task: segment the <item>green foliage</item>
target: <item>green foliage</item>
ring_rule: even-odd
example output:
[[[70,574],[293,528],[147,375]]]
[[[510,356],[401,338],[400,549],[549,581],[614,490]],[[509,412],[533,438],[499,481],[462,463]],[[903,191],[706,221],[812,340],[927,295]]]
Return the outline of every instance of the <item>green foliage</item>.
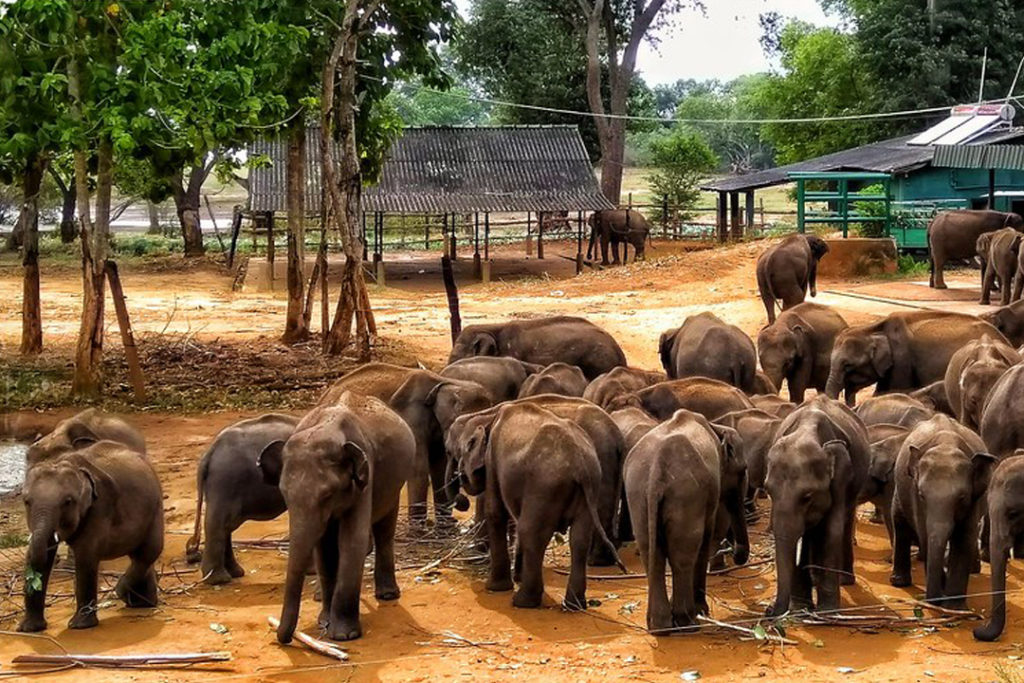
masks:
[[[391,107],[398,116],[404,126],[448,126],[487,125],[489,118],[485,105],[472,99],[475,95],[468,86],[459,84],[444,92],[425,87],[419,80],[401,83],[385,98],[383,105]]]
[[[0,550],[18,548],[26,546],[28,542],[28,539],[26,535],[16,532],[9,532],[4,534],[0,535]]]
[[[667,198],[669,205],[675,207],[670,219],[675,221],[684,220],[688,217],[688,208],[696,205],[700,198],[699,183],[706,175],[717,167],[718,159],[700,134],[681,126],[664,138],[656,141],[652,145],[652,162],[658,170],[648,177],[651,191],[655,196]]]
[[[929,264],[927,260],[918,260],[913,256],[909,254],[904,254],[897,257],[897,269],[900,274],[916,276],[927,274],[929,271]]]
[[[877,201],[852,201],[851,206],[851,212],[859,215],[872,217],[877,216],[881,220],[856,224],[856,232],[859,236],[869,238],[885,237],[886,228],[884,219],[885,213],[885,204]],[[879,196],[885,193],[884,185],[880,184],[867,185],[856,194]]]
[[[25,584],[26,582],[25,592],[30,595],[43,590],[42,578],[42,574],[29,566],[26,566],[24,574]]]

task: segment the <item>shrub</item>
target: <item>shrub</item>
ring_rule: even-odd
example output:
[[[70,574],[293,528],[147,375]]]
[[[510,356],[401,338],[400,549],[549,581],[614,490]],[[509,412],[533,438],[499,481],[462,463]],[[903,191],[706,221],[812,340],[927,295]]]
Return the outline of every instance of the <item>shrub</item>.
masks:
[[[703,137],[698,133],[678,126],[672,133],[651,143],[651,161],[658,170],[648,177],[651,193],[657,197],[666,197],[670,206],[669,221],[678,222],[691,218],[688,210],[697,204],[700,198],[699,182],[719,165],[718,159]],[[660,218],[660,209],[656,215]]]

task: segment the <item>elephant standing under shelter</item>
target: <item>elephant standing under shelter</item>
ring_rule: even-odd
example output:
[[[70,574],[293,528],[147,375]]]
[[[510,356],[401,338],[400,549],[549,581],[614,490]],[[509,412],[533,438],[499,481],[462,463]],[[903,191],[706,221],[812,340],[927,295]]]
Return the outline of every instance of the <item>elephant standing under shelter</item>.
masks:
[[[759,256],[756,267],[756,274],[759,292],[766,310],[769,324],[775,321],[776,313],[775,309],[777,301],[782,300],[782,311],[791,308],[804,301],[808,290],[813,298],[817,294],[816,279],[818,262],[829,250],[827,243],[815,235],[795,234],[770,247]]]
[[[596,241],[599,237],[602,258],[601,265],[609,265],[608,256],[608,245],[612,245],[613,263],[617,266],[620,262],[618,253],[619,243],[623,245],[623,262],[628,262],[628,246],[633,246],[635,253],[635,260],[643,260],[645,256],[645,245],[651,233],[650,223],[641,212],[634,210],[616,210],[599,211],[592,213],[588,220],[591,232],[586,259],[592,259]]]
[[[982,234],[1009,227],[1020,231],[1024,230],[1024,220],[1018,214],[986,210],[955,210],[938,213],[928,226],[927,233],[929,249],[930,277],[929,285],[937,289],[947,289],[944,279],[944,267],[949,260],[970,259],[976,255],[977,241]]]

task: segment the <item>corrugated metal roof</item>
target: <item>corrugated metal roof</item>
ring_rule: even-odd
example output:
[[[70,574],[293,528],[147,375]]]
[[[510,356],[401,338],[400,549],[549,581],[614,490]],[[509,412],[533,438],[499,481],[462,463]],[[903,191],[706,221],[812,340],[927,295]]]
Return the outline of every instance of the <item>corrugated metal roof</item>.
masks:
[[[247,150],[250,157],[262,155],[270,159],[268,165],[249,171],[249,208],[254,211],[286,211],[286,163],[288,142],[286,138],[259,140],[249,144]],[[319,214],[321,196],[321,161],[318,127],[306,127],[306,189],[305,204],[307,212],[311,214]],[[335,159],[339,153],[339,148],[335,145]]]
[[[954,168],[1024,170],[1024,145],[970,145],[950,146],[942,145],[936,146],[935,156],[933,162],[934,166]]]
[[[932,164],[938,148],[934,146],[913,146],[906,143],[915,136],[905,136],[846,150],[800,162],[755,173],[724,178],[705,184],[701,189],[724,192],[734,192],[758,189],[788,182],[788,174],[792,172],[809,171],[863,171],[901,174],[908,173]],[[970,145],[958,146],[962,148],[980,146],[1024,136],[1024,129],[1019,128],[1008,131],[1000,131],[986,135]]]
[[[601,192],[576,126],[506,126],[498,127],[428,127],[407,129],[391,147],[378,184],[363,191],[363,211],[371,212],[441,213],[450,212],[593,210],[614,208]],[[266,153],[273,163],[266,169],[253,169],[250,190],[250,209],[257,211],[285,211],[284,141],[270,141],[250,146],[250,153]],[[316,173],[307,172],[307,206],[310,213],[318,212],[320,196],[318,139],[313,128],[306,132],[310,165]]]

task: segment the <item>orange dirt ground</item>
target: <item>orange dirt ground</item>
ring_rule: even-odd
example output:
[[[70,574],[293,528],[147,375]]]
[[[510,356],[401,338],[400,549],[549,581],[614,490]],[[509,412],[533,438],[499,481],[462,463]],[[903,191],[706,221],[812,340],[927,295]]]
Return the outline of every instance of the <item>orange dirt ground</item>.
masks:
[[[483,565],[465,562],[459,553],[433,567],[454,545],[402,543],[399,557],[401,600],[379,605],[369,589],[363,592],[364,638],[345,645],[351,661],[341,664],[296,646],[278,647],[266,619],[279,615],[285,552],[275,549],[240,548],[245,577],[219,589],[198,584],[198,569],[183,562],[184,542],[192,528],[195,505],[195,462],[219,429],[256,411],[185,414],[147,410],[126,415],[143,430],[165,491],[167,542],[160,564],[162,605],[154,610],[127,610],[117,602],[101,602],[99,627],[83,632],[64,628],[72,609],[70,573],[57,571],[51,587],[48,640],[0,632],[0,675],[12,671],[11,658],[27,651],[121,654],[230,651],[230,663],[179,670],[117,672],[117,677],[145,680],[606,680],[679,680],[684,672],[698,671],[704,680],[768,679],[901,681],[910,680],[974,681],[1021,680],[1024,632],[1024,566],[1010,564],[1008,627],[999,643],[975,643],[969,619],[935,627],[927,610],[922,622],[890,627],[788,625],[786,635],[799,645],[770,644],[715,627],[680,637],[655,638],[643,633],[646,593],[644,579],[615,579],[615,570],[593,569],[592,573],[614,578],[589,582],[588,596],[601,602],[584,613],[566,614],[558,607],[566,580],[555,570],[569,564],[565,546],[553,546],[546,565],[546,602],[541,610],[513,610],[510,594],[489,594],[483,590]],[[462,286],[463,324],[509,317],[563,313],[584,315],[616,335],[632,364],[656,369],[658,334],[693,312],[711,310],[754,336],[765,319],[752,274],[763,242],[707,251],[660,243],[648,262],[571,278],[572,264],[556,256],[575,253],[574,245],[548,245],[548,260],[520,262],[521,248],[494,249],[496,283]],[[185,269],[172,265],[122,268],[134,326],[145,342],[163,333],[228,344],[271,343],[283,325],[284,295],[231,291],[232,275],[211,263]],[[381,334],[430,367],[443,364],[449,347],[447,311],[435,256],[389,257],[388,287],[370,291]],[[854,324],[901,308],[899,302],[977,312],[964,289],[977,287],[975,271],[950,277],[953,289],[939,294],[915,281],[820,282],[818,300],[837,307]],[[843,607],[860,607],[856,614],[915,616],[908,599],[921,595],[923,568],[915,563],[915,589],[890,588],[885,530],[862,519],[857,530],[857,585],[843,589]],[[775,591],[769,539],[763,521],[756,526],[752,564],[709,579],[712,617],[753,626]],[[47,269],[43,266],[43,315],[49,352],[69,358],[79,315],[80,278],[72,266]],[[21,289],[19,269],[10,261],[0,263],[0,355],[17,349]],[[20,608],[22,550],[0,550],[0,629],[14,629]],[[245,540],[282,538],[288,525],[281,520],[244,525],[234,537]],[[19,499],[0,504],[0,528],[24,533]],[[46,675],[45,679],[108,680],[111,671],[79,669]],[[299,628],[316,633],[312,576],[304,598]],[[67,407],[40,414],[18,413],[18,424],[47,424],[75,410]],[[972,594],[988,591],[988,565],[969,584]],[[643,571],[632,545],[621,552],[631,572]],[[988,598],[976,596],[969,605],[980,614],[988,611]],[[461,281],[468,282],[468,259],[459,262]],[[108,328],[111,348],[117,349],[116,328]],[[510,276],[514,267],[529,273],[526,278]],[[111,588],[116,574],[103,577]]]

